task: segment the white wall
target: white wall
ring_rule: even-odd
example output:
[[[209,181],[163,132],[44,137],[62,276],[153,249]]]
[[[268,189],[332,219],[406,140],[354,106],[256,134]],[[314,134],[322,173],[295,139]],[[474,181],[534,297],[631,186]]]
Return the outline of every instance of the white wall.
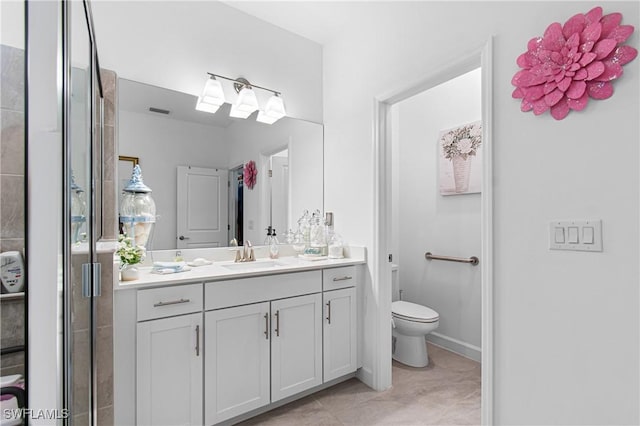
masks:
[[[17,48],[24,49],[25,41],[25,1],[2,1],[0,4],[0,43]]]
[[[322,123],[322,51],[320,45],[255,18],[217,1],[93,1],[92,5],[101,67],[114,70],[120,77],[200,96],[207,77],[206,72],[211,72],[232,78],[243,77],[255,84],[282,92],[289,116]],[[232,102],[236,95],[231,89],[225,93]],[[257,91],[261,103],[268,92]]]
[[[494,288],[495,420],[496,424],[639,424],[639,397],[639,227],[639,72],[640,59],[624,66],[624,76],[614,83],[616,94],[606,101],[591,101],[584,112],[572,112],[564,121],[556,121],[547,114],[538,117],[520,112],[518,101],[511,99],[511,78],[518,69],[515,58],[525,50],[528,40],[543,33],[548,24],[591,10],[595,2],[547,2],[450,2],[362,3],[349,6],[362,8],[362,16],[344,36],[324,46],[325,208],[336,213],[350,242],[373,246],[373,97],[411,85],[494,36],[493,108],[495,265]],[[548,250],[548,221],[558,218],[602,218],[605,249],[604,253],[552,252]],[[605,2],[605,13],[622,12],[625,23],[640,27],[638,2]],[[637,31],[627,43],[638,46]],[[357,84],[344,76],[357,76]]]
[[[177,227],[176,229],[177,217],[176,202],[177,196],[177,166],[190,166],[228,169],[229,147],[225,129],[206,125],[154,116],[146,114],[120,110],[118,120],[119,155],[139,157],[144,181],[153,191],[152,195],[155,201],[158,216],[153,236],[152,249],[167,249],[176,247]],[[131,176],[119,176],[119,179],[127,179]]]
[[[428,251],[436,254],[462,257],[479,256],[481,247],[480,228],[480,193],[448,196],[440,195],[439,182],[440,158],[439,131],[481,119],[481,72],[477,69],[401,102],[395,106],[399,111],[393,124],[399,126],[398,137],[392,142],[399,145],[398,196],[398,215],[393,219],[397,223],[400,243],[396,249],[400,283],[404,300],[428,306],[440,314],[439,329],[426,337],[448,348],[479,360],[481,341],[481,267],[449,262],[427,261],[423,254]],[[471,158],[472,173],[481,174],[480,156]],[[458,342],[468,345],[462,347]]]
[[[290,229],[297,225],[297,219],[301,217],[304,209],[312,211],[316,209],[323,211],[323,127],[319,124],[301,120],[283,119],[269,126],[262,123],[247,121],[240,125],[232,124],[227,130],[230,142],[229,169],[244,164],[251,160],[256,162],[259,174],[254,189],[250,190],[245,186],[243,192],[244,225],[243,238],[251,241],[255,245],[263,244],[269,217],[269,195],[265,184],[268,168],[268,157],[284,148],[289,148],[290,205],[289,209]],[[277,229],[281,240],[286,229]]]

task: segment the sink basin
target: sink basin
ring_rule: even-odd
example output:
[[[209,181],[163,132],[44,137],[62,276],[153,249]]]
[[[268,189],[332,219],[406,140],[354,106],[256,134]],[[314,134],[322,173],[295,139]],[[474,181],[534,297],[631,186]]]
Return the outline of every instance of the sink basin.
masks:
[[[267,269],[282,266],[285,264],[272,260],[266,260],[264,261],[256,261],[236,263],[221,265],[223,267],[233,271],[245,271],[263,269]]]

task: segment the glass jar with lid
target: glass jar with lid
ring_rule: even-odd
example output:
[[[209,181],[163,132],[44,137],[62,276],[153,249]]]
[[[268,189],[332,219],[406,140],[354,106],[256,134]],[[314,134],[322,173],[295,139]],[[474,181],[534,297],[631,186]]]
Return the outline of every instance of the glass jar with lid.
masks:
[[[143,182],[141,170],[139,165],[135,165],[131,178],[127,185],[124,189],[120,203],[120,223],[122,224],[125,235],[131,239],[133,245],[145,247],[146,248],[156,220],[156,207],[155,202],[150,194],[153,191],[147,186]]]

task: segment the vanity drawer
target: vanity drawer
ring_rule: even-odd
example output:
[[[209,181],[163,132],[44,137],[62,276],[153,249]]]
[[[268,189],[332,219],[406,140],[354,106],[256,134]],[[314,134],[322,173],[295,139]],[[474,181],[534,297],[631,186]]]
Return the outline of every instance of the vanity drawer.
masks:
[[[202,284],[191,284],[185,285],[167,287],[144,290],[139,290],[137,294],[137,321],[142,321],[191,313],[202,311],[203,303],[203,288]]]
[[[356,266],[347,266],[343,267],[326,269],[323,270],[323,291],[340,289],[343,288],[354,287],[357,282],[357,271]]]
[[[205,283],[205,311],[278,299],[321,292],[321,271],[308,271],[303,272],[247,278]]]

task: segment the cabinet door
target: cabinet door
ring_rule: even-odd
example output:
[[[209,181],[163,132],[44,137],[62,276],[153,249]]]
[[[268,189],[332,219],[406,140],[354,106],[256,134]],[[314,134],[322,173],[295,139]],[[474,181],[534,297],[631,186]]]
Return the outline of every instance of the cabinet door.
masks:
[[[193,314],[137,323],[137,425],[202,425],[202,373],[203,369],[202,358],[202,313]]]
[[[324,381],[326,382],[357,370],[356,311],[356,291],[354,287],[345,289],[330,291],[323,293],[324,317],[323,351],[324,369]]]
[[[211,425],[263,406],[270,403],[269,374],[270,345],[269,324],[269,302],[248,305],[205,312],[205,339],[207,346],[205,354],[205,424]]]
[[[322,298],[321,293],[289,298],[271,302],[272,332],[271,352],[272,358],[271,398],[274,402],[313,387],[322,383],[322,343],[321,306]]]

